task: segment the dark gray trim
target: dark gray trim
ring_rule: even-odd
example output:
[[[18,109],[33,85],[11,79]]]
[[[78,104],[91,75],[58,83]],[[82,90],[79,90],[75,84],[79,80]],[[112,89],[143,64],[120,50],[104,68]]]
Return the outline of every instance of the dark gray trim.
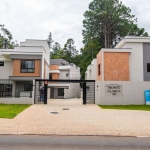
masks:
[[[24,77],[20,76],[22,77],[18,76],[9,76],[10,81],[11,80],[18,81],[31,81],[35,79],[41,79],[41,77]]]
[[[150,63],[150,43],[143,43],[143,73],[144,81],[150,81],[150,72],[147,72],[147,63]]]
[[[42,55],[29,55],[15,54],[11,54],[10,57],[12,59],[42,59]]]
[[[55,65],[62,66],[69,65],[69,62],[65,61],[67,60],[61,59],[50,59],[50,65]],[[64,61],[65,63],[66,64],[63,63]]]

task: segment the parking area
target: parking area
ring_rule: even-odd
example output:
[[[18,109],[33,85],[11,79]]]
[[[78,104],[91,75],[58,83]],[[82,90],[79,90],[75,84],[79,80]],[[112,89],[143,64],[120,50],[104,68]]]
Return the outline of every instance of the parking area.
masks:
[[[104,110],[100,108],[95,104],[91,104],[83,105],[82,99],[65,99],[67,100],[61,99],[52,99],[54,100],[49,100],[47,105],[41,104],[37,104],[33,105],[21,113],[13,119],[0,119],[0,134],[37,134],[60,135],[102,135],[123,136],[150,136],[150,112],[146,111],[112,110]]]

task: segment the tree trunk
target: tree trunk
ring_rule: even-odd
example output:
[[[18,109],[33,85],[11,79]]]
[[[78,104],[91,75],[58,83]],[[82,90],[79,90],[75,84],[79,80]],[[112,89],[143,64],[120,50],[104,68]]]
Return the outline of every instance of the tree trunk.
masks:
[[[105,43],[105,48],[107,48],[107,34],[106,27],[106,23],[104,28],[105,32],[104,30]]]

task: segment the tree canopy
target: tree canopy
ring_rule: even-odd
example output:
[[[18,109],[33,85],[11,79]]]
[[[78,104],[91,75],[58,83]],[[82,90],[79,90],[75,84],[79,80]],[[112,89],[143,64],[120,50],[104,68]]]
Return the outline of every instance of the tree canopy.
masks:
[[[98,52],[99,52],[101,48],[111,48],[115,46],[121,39],[128,35],[133,36],[149,36],[147,32],[146,33],[144,28],[139,28],[137,24],[137,18],[131,13],[131,9],[123,4],[120,0],[93,0],[89,5],[89,7],[87,11],[85,11],[84,16],[83,25],[84,29],[82,30],[83,40],[84,47],[80,49],[80,53],[79,55],[74,44],[74,40],[69,38],[63,48],[56,43],[54,45],[53,50],[52,57],[56,58],[62,58],[79,66],[81,70],[81,76],[83,80],[84,78],[87,67],[91,62],[94,57],[95,59]]]
[[[16,40],[15,43],[13,40],[12,42],[13,38],[11,33],[7,28],[3,27],[6,25],[1,25],[0,23],[0,48],[4,48],[4,44],[6,41],[6,47],[10,49],[10,48],[14,48],[15,46],[19,46]]]
[[[115,45],[118,41],[118,39],[122,39],[124,36],[129,35],[135,35],[142,36],[140,35],[148,36],[148,34],[144,32],[143,27],[142,29],[138,28],[136,24],[135,24],[137,20],[134,15],[131,14],[131,10],[130,8],[125,6],[121,1],[117,0],[93,0],[89,5],[89,10],[87,10],[84,14],[85,19],[83,21],[83,25],[84,29],[83,32],[83,36],[84,40],[83,41],[85,44],[89,42],[89,37],[96,38],[100,40],[101,42],[101,46],[106,47],[104,48],[109,48]]]

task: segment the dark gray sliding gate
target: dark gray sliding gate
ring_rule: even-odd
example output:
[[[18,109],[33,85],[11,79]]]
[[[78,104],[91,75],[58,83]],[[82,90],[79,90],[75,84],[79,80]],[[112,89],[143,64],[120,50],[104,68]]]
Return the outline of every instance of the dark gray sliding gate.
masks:
[[[35,80],[35,84],[34,89],[35,87],[34,92],[34,103],[36,104],[40,103],[44,103],[44,84],[45,86],[44,81],[40,80]]]
[[[41,79],[37,79],[35,80],[34,93],[35,91],[34,96],[34,103],[37,104],[41,103],[42,104],[47,104],[47,89],[48,85],[46,84],[54,82],[61,83],[61,82],[68,83],[83,83],[83,104],[90,103],[95,104],[95,80],[53,80]]]
[[[86,103],[90,103],[94,104],[95,102],[95,82],[86,82]]]

